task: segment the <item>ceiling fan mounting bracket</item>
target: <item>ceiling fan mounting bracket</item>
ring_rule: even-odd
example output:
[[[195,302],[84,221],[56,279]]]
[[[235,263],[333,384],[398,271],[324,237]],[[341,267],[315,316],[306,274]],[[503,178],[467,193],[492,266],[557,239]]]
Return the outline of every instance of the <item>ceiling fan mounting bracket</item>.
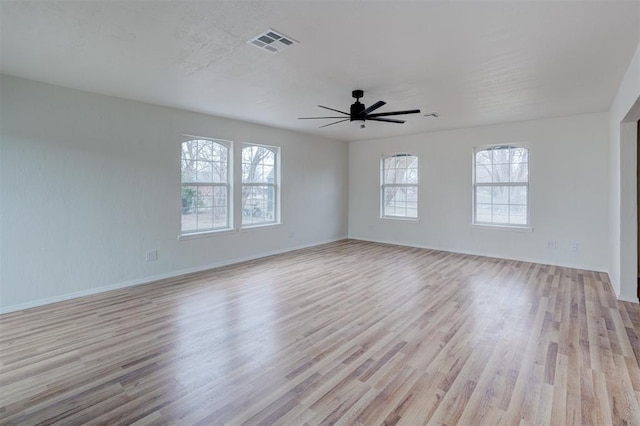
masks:
[[[363,97],[365,91],[357,89],[352,91],[352,97],[358,100]]]

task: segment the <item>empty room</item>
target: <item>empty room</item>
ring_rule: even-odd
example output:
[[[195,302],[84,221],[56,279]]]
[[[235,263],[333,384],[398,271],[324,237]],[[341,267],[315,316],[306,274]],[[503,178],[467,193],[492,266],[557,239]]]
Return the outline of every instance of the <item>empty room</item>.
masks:
[[[640,1],[428,1],[320,0],[220,1],[0,0],[0,424],[121,425],[394,425],[640,425],[640,256],[639,249]]]

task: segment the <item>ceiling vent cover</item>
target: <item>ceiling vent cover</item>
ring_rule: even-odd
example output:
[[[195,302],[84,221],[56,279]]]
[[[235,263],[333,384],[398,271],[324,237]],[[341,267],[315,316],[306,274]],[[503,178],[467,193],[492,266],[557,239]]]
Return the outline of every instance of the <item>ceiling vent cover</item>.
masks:
[[[300,43],[272,29],[270,29],[250,39],[247,43],[273,54],[277,53],[295,44]]]

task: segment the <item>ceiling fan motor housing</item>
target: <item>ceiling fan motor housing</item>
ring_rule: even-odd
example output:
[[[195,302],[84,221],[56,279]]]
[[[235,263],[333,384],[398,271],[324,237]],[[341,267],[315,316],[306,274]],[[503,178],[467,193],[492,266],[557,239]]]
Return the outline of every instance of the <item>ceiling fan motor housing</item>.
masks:
[[[359,120],[365,121],[364,113],[365,109],[365,105],[361,103],[357,100],[356,103],[352,104],[350,108],[350,121]]]

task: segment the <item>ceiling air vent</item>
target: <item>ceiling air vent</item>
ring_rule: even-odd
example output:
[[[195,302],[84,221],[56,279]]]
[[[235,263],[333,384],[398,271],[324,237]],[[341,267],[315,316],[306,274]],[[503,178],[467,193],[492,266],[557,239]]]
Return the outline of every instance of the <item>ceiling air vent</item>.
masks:
[[[263,50],[267,51],[273,54],[277,53],[295,44],[298,44],[298,42],[272,29],[270,29],[254,37],[247,42],[248,43]]]

